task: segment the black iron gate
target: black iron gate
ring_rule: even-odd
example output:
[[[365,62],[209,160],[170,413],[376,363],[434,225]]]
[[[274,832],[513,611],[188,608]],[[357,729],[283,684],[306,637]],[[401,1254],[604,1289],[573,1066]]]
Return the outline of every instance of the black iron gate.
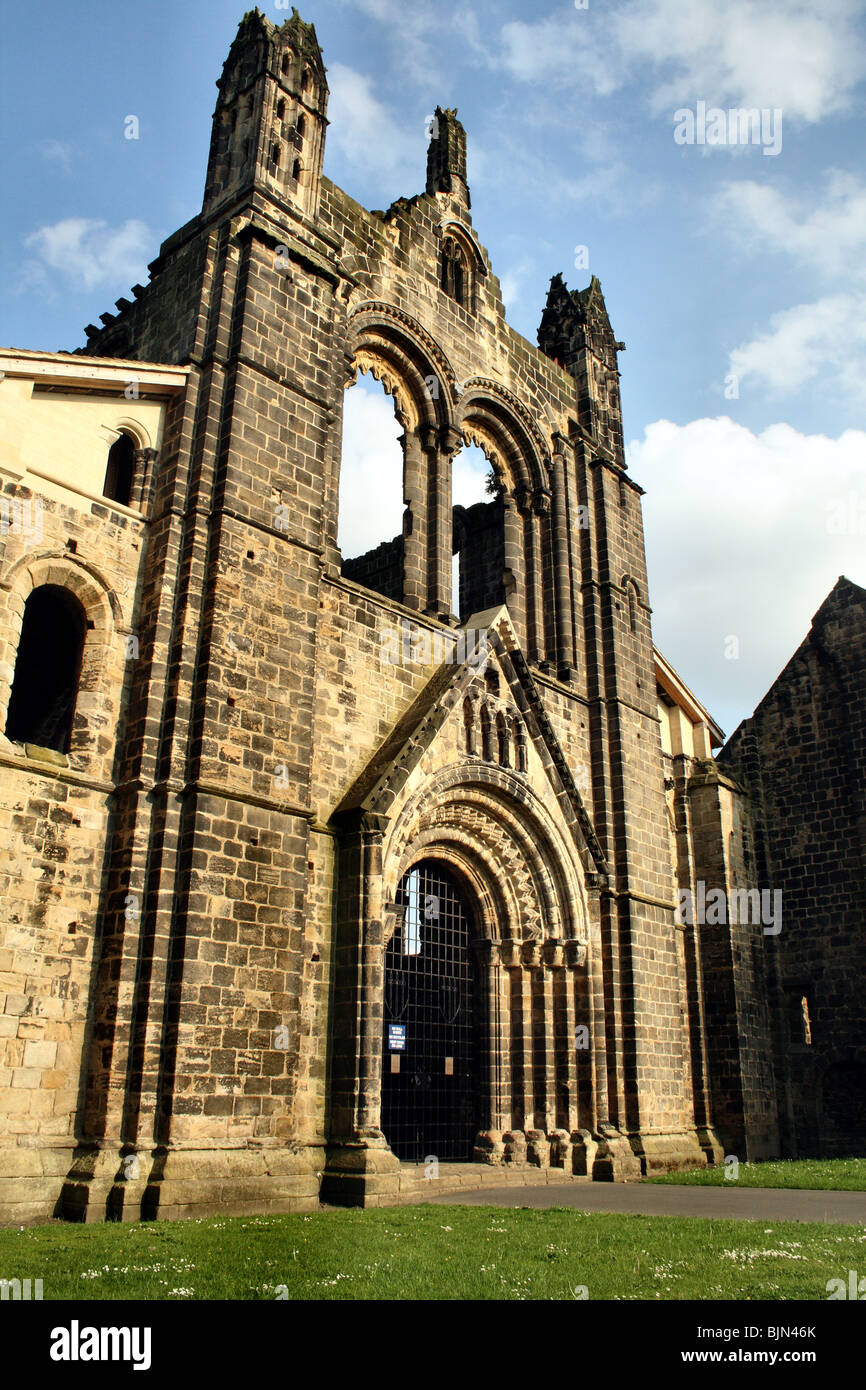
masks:
[[[453,875],[434,861],[422,861],[407,873],[401,883],[396,902],[405,908],[402,925],[397,927],[386,954],[381,1127],[394,1153],[403,1160],[420,1162],[432,1154],[443,1160],[466,1160],[472,1157],[473,1140],[479,1126],[474,1005],[478,999],[469,920]]]

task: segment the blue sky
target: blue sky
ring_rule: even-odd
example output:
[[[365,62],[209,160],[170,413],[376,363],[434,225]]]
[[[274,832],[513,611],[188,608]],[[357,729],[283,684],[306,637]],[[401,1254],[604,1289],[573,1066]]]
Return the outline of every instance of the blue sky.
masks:
[[[840,573],[866,585],[866,174],[862,157],[866,64],[865,0],[727,0],[618,0],[538,4],[401,0],[308,0],[300,13],[316,24],[331,87],[325,172],[363,204],[377,208],[424,188],[426,122],[436,104],[456,106],[467,130],[474,222],[503,286],[510,323],[534,343],[550,275],[561,270],[574,288],[599,275],[617,336],[625,341],[622,390],[631,473],[643,486],[655,640],[728,731],[752,709],[807,631],[810,618]],[[5,200],[0,340],[15,346],[68,350],[83,343],[83,328],[141,279],[161,240],[200,208],[216,80],[245,6],[233,0],[55,3],[5,7],[0,89],[7,138],[2,153]],[[679,144],[674,137],[678,111],[698,112],[698,106],[781,111],[781,149],[766,155],[761,144]],[[365,406],[355,394],[347,444],[368,450],[389,432],[384,403]],[[123,138],[127,116],[139,118],[139,140]],[[587,247],[589,268],[575,268],[575,247]],[[273,4],[260,7],[278,23],[290,12]]]

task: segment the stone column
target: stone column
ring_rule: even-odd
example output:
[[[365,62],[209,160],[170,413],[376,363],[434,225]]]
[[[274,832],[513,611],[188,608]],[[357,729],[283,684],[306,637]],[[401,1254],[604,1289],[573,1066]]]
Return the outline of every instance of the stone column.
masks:
[[[502,1139],[502,1017],[501,961],[498,943],[486,939],[475,944],[480,975],[486,991],[487,1047],[481,1070],[487,1085],[487,1102],[481,1130],[476,1138],[475,1158],[488,1163],[500,1163],[504,1150]]]
[[[520,644],[525,648],[527,638],[525,568],[521,531],[521,522],[517,503],[512,495],[505,494],[502,498],[503,508],[503,537],[506,604]]]
[[[322,1200],[339,1204],[365,1204],[369,1199],[398,1192],[400,1161],[391,1153],[380,1127],[383,1013],[386,926],[382,887],[382,842],[387,821],[384,817],[353,813],[341,853],[342,889],[338,912],[334,1004],[338,1013],[332,1087],[332,1111],[338,1134],[329,1150],[322,1187]]]
[[[585,964],[586,947],[579,941],[566,941],[563,948],[563,1024],[565,1032],[565,1045],[564,1054],[566,1071],[567,1105],[567,1116],[564,1126],[571,1132],[578,1127],[581,1121],[591,1129],[596,1127],[596,1118],[592,1079],[592,1039],[588,1019],[578,1018],[575,999],[577,971]],[[579,1062],[582,1054],[589,1063],[590,1083],[584,1115],[580,1097],[580,1073]],[[587,1048],[578,1050],[577,1027],[582,1024],[587,1028]]]
[[[431,456],[424,447],[420,430],[410,430],[407,425],[403,438],[404,458],[404,497],[406,505],[403,522],[403,604],[417,611],[425,610],[427,602],[427,573],[426,550],[428,530],[426,513],[427,509],[428,474]]]
[[[551,501],[550,491],[545,488],[537,488],[532,495],[534,546],[539,619],[538,632],[538,667],[546,673],[556,674],[556,652],[555,619],[556,598],[552,543],[549,524]]]
[[[554,451],[552,459],[553,504],[552,516],[557,672],[559,679],[569,682],[576,676],[573,617],[573,598],[569,551],[566,504],[566,440],[557,433],[554,437]]]
[[[449,426],[440,429],[432,425],[424,425],[419,432],[423,448],[427,456],[428,477],[427,498],[427,599],[424,612],[446,622],[452,617],[452,459],[462,445],[462,435],[456,428]]]
[[[525,651],[530,665],[537,665],[541,655],[541,596],[537,518],[532,505],[532,494],[526,484],[520,484],[514,491],[514,500],[522,522],[524,566],[523,578],[525,629]]]
[[[526,1021],[523,992],[524,978],[519,941],[508,939],[500,942],[500,958],[506,972],[503,984],[508,1000],[506,1011],[507,1030],[506,1034],[508,1059],[506,1071],[507,1084],[506,1128],[503,1134],[506,1161],[517,1163],[525,1161],[525,1139],[521,1129],[532,1122],[526,1108]]]
[[[153,485],[153,469],[158,456],[158,450],[151,448],[139,448],[134,451],[133,458],[134,465],[132,486],[130,500],[130,506],[145,512],[148,507]]]

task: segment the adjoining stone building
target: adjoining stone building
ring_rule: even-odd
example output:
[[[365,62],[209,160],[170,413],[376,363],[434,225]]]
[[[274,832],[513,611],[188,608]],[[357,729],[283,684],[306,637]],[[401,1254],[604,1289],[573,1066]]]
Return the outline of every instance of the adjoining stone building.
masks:
[[[436,110],[424,193],[369,213],[322,175],[328,88],[315,31],[296,14],[278,29],[256,10],[244,17],[219,82],[202,212],[164,243],[150,273],[73,355],[4,351],[0,365],[3,524],[0,540],[0,823],[4,828],[0,954],[0,1218],[167,1216],[389,1200],[402,1189],[406,1164],[429,1157],[612,1178],[775,1151],[793,1134],[777,996],[763,928],[684,924],[677,893],[770,883],[772,759],[757,762],[741,729],[726,763],[712,759],[723,734],[652,645],[639,487],[625,469],[616,342],[597,279],[578,293],[554,276],[535,348],[506,325],[498,282],[471,220],[464,131],[453,110]],[[365,556],[343,557],[337,544],[343,394],[360,370],[384,382],[402,426],[404,527]],[[468,509],[452,507],[451,460],[470,441],[491,463],[491,500]],[[863,1065],[852,1010],[848,1079]],[[460,554],[460,591],[452,595],[453,553]]]

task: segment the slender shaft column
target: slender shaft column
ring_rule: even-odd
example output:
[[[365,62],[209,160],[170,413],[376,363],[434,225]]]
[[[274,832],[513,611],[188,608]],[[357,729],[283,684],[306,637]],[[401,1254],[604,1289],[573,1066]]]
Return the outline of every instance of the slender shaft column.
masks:
[[[504,540],[505,598],[507,607],[519,641],[525,647],[527,636],[526,607],[526,590],[524,574],[525,560],[521,538],[521,520],[514,497],[506,495],[502,498],[504,510],[503,520]]]
[[[541,653],[541,591],[537,517],[532,506],[532,496],[529,489],[524,483],[515,489],[514,498],[522,522],[524,562],[523,577],[525,628],[525,647],[528,663],[537,666]]]
[[[479,970],[486,987],[486,1050],[482,1063],[487,1085],[486,1103],[482,1112],[482,1127],[476,1141],[476,1156],[491,1162],[500,1162],[505,1148],[502,1143],[503,1119],[503,1028],[502,972],[499,944],[488,939],[477,944]]]
[[[550,1135],[558,1126],[557,1120],[558,1098],[556,1053],[557,1049],[555,995],[556,974],[562,963],[562,947],[560,942],[552,938],[545,941],[541,952],[539,972],[543,1007],[543,1054],[544,1102],[542,1111],[538,1118],[543,1120],[543,1128],[546,1135]]]
[[[382,914],[382,830],[364,826],[362,833],[363,916],[361,950],[361,983],[360,987],[357,1128],[362,1136],[380,1128],[383,1006],[384,980],[384,924]]]
[[[532,501],[533,506],[537,580],[539,588],[539,668],[548,673],[556,673],[556,659],[555,609],[556,605],[555,579],[550,530],[551,494],[547,488],[535,489]]]
[[[403,604],[420,612],[427,606],[427,580],[426,547],[427,539],[426,498],[428,486],[428,470],[430,457],[423,447],[418,432],[407,427],[404,436],[404,498],[406,505],[403,524]]]
[[[153,484],[153,469],[159,452],[153,448],[140,448],[134,451],[133,460],[134,464],[133,479],[130,500],[131,507],[147,511]]]
[[[562,983],[563,997],[563,1023],[565,1031],[565,1046],[564,1053],[567,1095],[565,1127],[570,1134],[582,1124],[587,1128],[594,1129],[594,1115],[591,1096],[592,1086],[590,1082],[589,1094],[584,1101],[581,1095],[580,1063],[582,1059],[589,1063],[587,1070],[591,1071],[591,1057],[589,1029],[584,1019],[579,1019],[576,1004],[577,968],[583,948],[576,942],[566,942],[564,951]],[[586,1028],[586,1047],[578,1047],[584,1040],[584,1035],[577,1036],[577,1027],[582,1023]]]
[[[578,1126],[578,1081],[576,1024],[575,1019],[574,983],[571,970],[566,967],[559,976],[562,1004],[563,1047],[562,1051],[563,1069],[562,1126],[570,1135]]]
[[[553,485],[552,494],[552,515],[557,671],[560,680],[569,681],[576,676],[573,619],[573,601],[567,525],[566,496],[566,440],[558,433],[554,438],[554,452],[552,458]]]
[[[452,459],[462,444],[462,435],[452,427],[441,429],[428,425],[421,428],[421,441],[428,460],[427,512],[428,518],[427,541],[427,599],[425,610],[429,615],[447,621],[452,615]]]
[[[534,970],[539,962],[539,947],[537,941],[523,942],[521,953],[523,968],[521,972],[521,999],[523,1024],[524,1096],[524,1129],[540,1128],[536,1111],[537,1102],[535,1056],[535,1021],[533,1003]]]

